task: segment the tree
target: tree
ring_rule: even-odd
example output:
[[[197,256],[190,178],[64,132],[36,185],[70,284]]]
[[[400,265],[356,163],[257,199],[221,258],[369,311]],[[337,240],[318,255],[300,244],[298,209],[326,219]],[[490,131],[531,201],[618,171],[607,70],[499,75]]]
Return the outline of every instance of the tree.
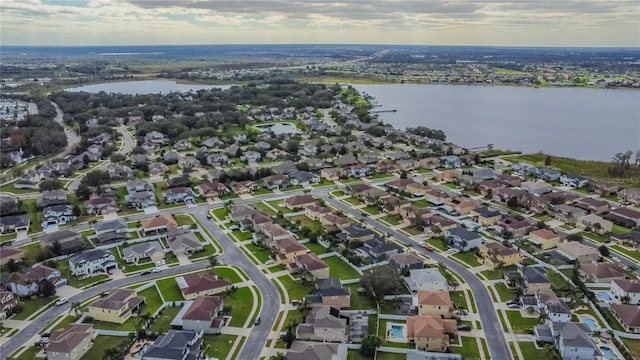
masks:
[[[544,356],[542,358],[546,359],[547,360],[561,360],[561,357],[557,350],[553,345],[549,344],[545,344],[543,348],[543,352]]]
[[[296,340],[295,327],[298,325],[295,323],[289,323],[287,326],[287,330],[285,334],[282,338],[285,343],[287,349],[291,347],[292,343]]]
[[[368,356],[373,356],[375,353],[377,348],[380,346],[381,342],[380,338],[376,335],[368,334],[362,340],[360,350],[361,353]]]
[[[270,357],[270,360],[286,360],[286,356],[281,352],[279,352],[275,355]]]
[[[399,283],[401,283],[401,278],[399,273],[394,268],[389,265],[376,267],[364,273],[361,278],[361,282],[366,294],[374,298],[375,302],[380,302],[386,294],[394,294]]]
[[[583,238],[580,234],[576,233],[572,234],[567,235],[566,240],[569,241],[582,241],[583,239]]]
[[[82,215],[82,210],[76,203],[73,207],[73,212],[74,216],[79,217]]]
[[[44,279],[40,282],[39,287],[39,294],[45,297],[49,297],[52,296],[56,294],[56,288],[54,284],[49,280],[48,279]]]
[[[7,269],[9,273],[13,273],[17,272],[20,268],[20,264],[16,261],[13,259],[9,259],[9,260],[7,263]]]
[[[623,296],[620,299],[621,303],[625,304],[629,304],[631,302],[631,298],[629,294],[627,294]]]
[[[599,251],[601,256],[605,257],[609,257],[610,253],[609,249],[606,245],[602,245],[598,247],[598,251]]]
[[[519,206],[519,202],[517,198],[514,196],[512,196],[507,202],[507,206],[510,208],[516,208]]]
[[[552,160],[551,156],[547,155],[544,161],[544,165],[546,166],[550,166],[552,162]]]
[[[61,189],[63,188],[62,184],[59,180],[55,179],[51,179],[49,180],[45,180],[40,183],[39,188],[40,191],[48,191]]]
[[[120,163],[125,161],[127,157],[122,154],[118,153],[113,153],[110,157],[110,161],[113,163]]]
[[[213,255],[212,255],[208,257],[209,262],[212,269],[214,269],[218,264],[218,260],[217,256]]]
[[[146,328],[153,318],[150,314],[146,313],[141,313],[138,318],[139,327],[142,329]]]

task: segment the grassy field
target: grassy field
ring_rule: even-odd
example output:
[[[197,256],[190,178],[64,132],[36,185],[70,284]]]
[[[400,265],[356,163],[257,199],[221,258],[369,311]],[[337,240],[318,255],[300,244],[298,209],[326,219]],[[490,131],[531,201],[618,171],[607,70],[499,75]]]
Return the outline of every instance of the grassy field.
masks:
[[[482,265],[481,264],[478,259],[478,258],[473,251],[468,251],[464,252],[459,252],[451,256],[467,264],[471,267],[474,267]]]
[[[519,346],[521,351],[524,358],[523,360],[536,360],[544,358],[544,350],[536,348],[535,344],[532,342],[517,342],[518,346]]]
[[[39,349],[34,346],[30,346],[19,356],[14,357],[10,357],[7,359],[14,360],[30,360],[39,359],[35,357],[37,356],[36,355],[39,351]]]
[[[254,205],[256,208],[257,209],[266,213],[266,214],[271,216],[276,215],[277,211],[273,210],[272,208],[261,202],[257,202],[259,203],[255,203]],[[275,207],[276,209],[279,207]]]
[[[402,228],[402,232],[403,231],[413,236],[421,234],[422,232],[418,227],[414,226],[410,226]]]
[[[549,280],[556,289],[562,288],[564,286],[568,283],[567,280],[564,279],[560,273],[553,271],[547,271],[547,276]]]
[[[375,215],[380,214],[380,212],[377,207],[373,206],[367,206],[362,209],[362,210],[370,214],[371,215]]]
[[[514,332],[523,334],[528,333],[532,333],[533,327],[539,324],[538,317],[533,317],[529,318],[527,317],[523,317],[518,310],[505,310],[509,322]]]
[[[203,335],[204,344],[205,348],[203,352],[208,356],[214,358],[222,359],[226,359],[229,353],[234,342],[236,341],[237,337],[236,335],[219,334],[217,335]]]
[[[244,281],[245,279],[234,270],[234,269],[222,267],[216,267],[215,269],[215,273],[217,274],[219,278],[222,278],[227,279],[234,283],[236,283]],[[241,269],[240,272],[242,272]]]
[[[301,300],[313,290],[312,286],[303,285],[303,284],[293,279],[290,276],[286,275],[278,278],[280,280],[289,296],[290,301],[293,300]]]
[[[344,286],[349,288],[351,292],[351,301],[349,309],[354,310],[376,309],[376,305],[374,301],[369,297],[368,297],[362,293],[358,292],[358,290],[362,285],[359,283],[352,284],[348,284]]]
[[[273,208],[285,214],[293,212],[293,211],[289,209],[284,205],[284,201],[281,199],[277,199],[279,200],[274,200],[267,202]]]
[[[356,206],[362,205],[362,202],[359,202],[361,201],[355,198],[349,197],[341,200],[351,205]]]
[[[162,312],[158,316],[150,327],[149,330],[153,332],[161,333],[169,331],[171,328],[170,324],[171,322],[182,308],[182,307],[177,306],[175,307],[168,307],[162,310]]]
[[[640,251],[638,251],[630,250],[619,245],[614,245],[610,247],[610,248],[636,260],[636,261],[640,261]]]
[[[321,245],[317,243],[314,243],[308,242],[303,244],[303,246],[307,247],[310,251],[317,255],[328,253],[330,250]]]
[[[231,233],[240,241],[243,241],[252,239],[252,235],[253,233],[249,231],[235,230]]]
[[[472,337],[460,337],[462,346],[450,346],[451,353],[460,354],[464,360],[477,360],[481,359],[480,354],[480,350],[477,343],[476,338]]]
[[[465,291],[461,290],[456,290],[458,291],[451,291],[449,292],[451,300],[456,308],[461,309],[468,309],[467,302],[465,294]]]
[[[195,224],[193,220],[190,216],[181,214],[175,214],[173,216],[176,221],[180,226],[185,225],[193,225]]]
[[[199,251],[194,253],[193,255],[189,256],[189,259],[194,260],[192,259],[207,258],[211,255],[215,254],[218,251],[212,245],[208,244],[209,245],[204,245],[202,250]],[[196,234],[199,235],[201,234]]]
[[[433,239],[429,239],[427,242],[435,248],[442,251],[446,251],[447,250],[447,246],[445,245],[444,240],[443,238],[431,238]]]
[[[323,228],[321,223],[319,222],[321,221],[315,221],[310,219],[305,215],[300,215],[289,218],[289,219],[295,223],[299,221],[301,225],[301,226],[306,227],[318,233],[322,232]]]
[[[243,327],[251,311],[253,303],[255,300],[248,287],[242,287],[244,288],[239,288],[231,294],[224,297],[224,305],[232,307],[231,314],[232,318],[228,325],[234,327]]]
[[[158,280],[156,283],[165,301],[169,302],[174,301],[180,301],[184,300],[182,293],[176,282],[175,278],[169,278],[167,279]]]
[[[259,246],[252,243],[248,243],[250,244],[245,245],[245,248],[251,252],[261,263],[264,263],[270,259],[271,259],[271,256],[269,250],[265,249],[261,249]]]
[[[330,192],[330,194],[336,197],[340,197],[345,195],[345,194],[342,190],[338,190],[336,191]]]
[[[627,348],[633,357],[637,359],[640,358],[640,340],[635,340],[622,338],[622,340],[624,344]]]
[[[342,280],[360,278],[360,274],[352,267],[337,256],[333,256],[322,259],[329,267],[331,277],[337,277]]]

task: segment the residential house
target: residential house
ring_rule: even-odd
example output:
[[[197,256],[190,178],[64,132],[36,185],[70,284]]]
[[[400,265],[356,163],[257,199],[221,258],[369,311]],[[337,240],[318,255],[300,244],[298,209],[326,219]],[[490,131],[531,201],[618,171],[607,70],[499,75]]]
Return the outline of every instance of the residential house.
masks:
[[[462,162],[460,158],[459,157],[454,155],[449,155],[451,156],[443,156],[439,158],[440,162],[440,166],[446,168],[459,168],[462,166]]]
[[[43,213],[43,218],[42,225],[43,229],[47,229],[50,225],[63,225],[69,222],[78,219],[74,212],[72,205],[55,205],[44,208]]]
[[[519,250],[511,247],[508,247],[496,242],[483,243],[479,250],[484,260],[484,264],[490,269],[495,269],[500,267],[504,267],[514,265],[523,261],[523,257]]]
[[[239,158],[244,161],[245,161],[250,164],[257,163],[261,158],[261,153],[257,151],[248,150]]]
[[[175,164],[179,162],[180,156],[176,151],[170,150],[172,151],[167,151],[162,155],[163,159],[164,164]]]
[[[192,156],[182,156],[178,161],[179,168],[183,170],[188,170],[186,171],[193,169],[202,168],[202,165],[199,160]]]
[[[221,316],[224,305],[223,298],[216,296],[200,296],[191,301],[186,301],[183,307],[183,310],[179,312],[171,324],[176,325],[182,329],[197,332],[201,332],[205,334],[220,334],[226,320]]]
[[[398,178],[400,179],[393,180],[386,183],[385,182],[385,186],[391,189],[398,191],[407,191],[408,186],[413,184],[417,184],[417,183],[414,179],[410,178]]]
[[[316,184],[321,182],[321,177],[308,171],[293,171],[288,174],[291,185],[298,186],[307,186],[311,184]]]
[[[633,304],[640,305],[640,281],[633,279],[614,279],[611,283],[610,291],[614,298],[621,302],[626,302],[629,304]]]
[[[251,219],[251,216],[259,211],[252,207],[244,204],[234,205],[230,210],[228,216],[231,221],[235,222],[239,222]],[[220,220],[225,220],[224,218]]]
[[[424,209],[411,205],[410,205],[400,209],[400,214],[403,220],[403,224],[410,226],[414,225],[423,220],[425,220],[433,216],[435,214],[428,209]],[[419,218],[421,220],[415,220]]]
[[[607,213],[610,209],[609,202],[602,200],[590,197],[584,197],[577,201],[575,206],[586,210],[593,214],[600,214]]]
[[[126,223],[123,218],[119,218],[113,220],[98,222],[94,223],[94,228],[98,241],[102,244],[113,242],[125,241],[128,237],[128,227]]]
[[[176,255],[185,255],[190,256],[197,252],[201,251],[204,247],[196,235],[189,229],[171,227],[167,233],[167,242],[172,253]]]
[[[528,163],[520,162],[521,163],[512,164],[511,166],[515,173],[522,176],[529,175],[533,175],[537,174],[538,170],[535,166]]]
[[[534,333],[536,337],[536,341],[543,343],[544,342],[553,344],[560,354],[562,360],[593,359],[600,359],[602,354],[599,348],[594,342],[592,338],[593,331],[586,323],[564,322],[551,322],[545,325],[539,325],[534,327]]]
[[[202,358],[203,340],[203,332],[199,332],[171,329],[166,334],[158,336],[153,344],[143,353],[142,360],[198,360]]]
[[[289,160],[287,160],[275,166],[271,167],[272,172],[277,175],[287,174],[294,171],[297,171],[298,169],[296,165],[293,161]]]
[[[55,205],[63,205],[67,204],[67,196],[66,191],[62,190],[53,190],[49,191],[45,191],[40,195],[36,201],[37,208],[43,208]]]
[[[428,193],[431,189],[430,187],[421,183],[415,182],[414,182],[407,185],[405,190],[415,197],[423,196]]]
[[[426,219],[426,225],[424,228],[424,233],[428,238],[436,236],[446,235],[446,231],[452,230],[460,226],[454,221],[437,214],[430,217]],[[475,246],[476,244],[472,242],[471,246]],[[463,243],[459,244],[463,246]],[[453,238],[456,239],[456,237]]]
[[[148,165],[148,169],[149,169],[148,173],[151,177],[164,175],[166,173],[170,172],[170,168],[165,164],[161,162],[155,162]]]
[[[296,240],[290,236],[285,238],[273,241],[272,247],[275,249],[276,255],[277,260],[281,263],[286,265],[292,262],[295,257],[303,255],[307,253],[309,250]]]
[[[503,230],[503,232],[509,232],[515,237],[523,237],[528,234],[530,229],[532,228],[532,224],[526,220],[517,220],[515,217],[508,217],[502,218],[498,224]]]
[[[160,132],[156,131],[150,131],[152,132],[148,132],[145,136],[145,142],[160,145],[165,145],[169,143],[169,140],[167,136]]]
[[[367,165],[363,164],[355,164],[357,165],[352,165],[347,168],[348,174],[350,176],[352,176],[358,178],[362,178],[370,175],[373,171],[371,167]]]
[[[634,249],[640,249],[640,232],[636,231],[632,231],[624,234],[614,234],[610,236],[611,241],[630,247]]]
[[[554,169],[546,168],[539,168],[536,173],[536,176],[540,179],[549,182],[555,181],[559,181],[562,175],[560,171]]]
[[[595,214],[589,214],[576,218],[576,226],[580,229],[586,230],[589,229],[593,232],[600,234],[604,234],[612,231],[613,227],[613,222],[605,219]]]
[[[215,167],[218,166],[222,166],[228,164],[230,160],[228,155],[223,153],[215,152],[214,153],[210,153],[206,155],[206,163],[210,165]]]
[[[457,324],[455,319],[444,319],[436,315],[429,314],[413,316],[407,317],[406,329],[408,341],[415,343],[416,349],[435,352],[446,352],[449,346],[449,334],[453,335],[457,335]]]
[[[344,216],[340,216],[332,213],[330,213],[320,217],[320,221],[325,231],[330,232],[339,231],[347,227],[351,224],[348,218]]]
[[[597,262],[600,257],[600,253],[597,248],[591,247],[575,241],[566,241],[558,244],[558,249],[568,257],[583,264],[586,263]]]
[[[229,185],[230,187],[237,195],[250,194],[254,191],[259,190],[260,186],[254,182],[249,180],[245,181],[237,182],[231,182]]]
[[[458,227],[450,229],[444,231],[445,238],[449,243],[453,247],[457,248],[462,251],[467,251],[471,249],[478,248],[483,244],[483,238],[478,234],[461,227]]]
[[[373,230],[364,228],[358,225],[350,225],[344,228],[343,228],[341,232],[336,235],[339,239],[348,244],[356,242],[363,242],[371,240],[378,236]]]
[[[162,246],[159,241],[150,241],[136,244],[122,249],[123,255],[122,259],[129,263],[138,264],[143,260],[148,258],[151,262],[157,263],[165,258],[165,252]]]
[[[130,162],[133,167],[140,167],[145,165],[149,165],[151,162],[150,157],[144,154],[132,154],[130,157]]]
[[[522,267],[518,267],[519,281],[519,287],[521,288],[524,295],[530,295],[540,291],[551,290],[551,284],[547,277],[547,273],[545,268],[540,266],[524,266]]]
[[[267,223],[262,226],[262,232],[265,236],[267,241],[273,245],[276,241],[286,239],[292,237],[292,233],[287,230],[280,225],[276,223]]]
[[[81,237],[79,233],[73,230],[69,229],[65,229],[50,233],[46,233],[39,238],[40,244],[43,248],[49,247],[53,247],[57,242],[63,250],[69,250],[78,248],[83,246],[83,242]]]
[[[107,196],[101,196],[90,199],[84,202],[84,209],[86,214],[91,215],[93,214],[98,215],[102,215],[110,213],[117,212],[118,208],[117,201],[115,197]]]
[[[603,197],[618,195],[619,190],[620,192],[620,187],[618,184],[609,182],[594,182],[590,184],[590,190],[599,195]],[[640,193],[637,194],[640,196]]]
[[[492,170],[488,168],[475,168],[471,170],[471,175],[476,179],[480,181],[486,180],[495,179],[497,178],[497,174]]]
[[[71,255],[68,259],[69,265],[69,271],[72,275],[80,277],[81,276],[90,276],[96,273],[105,273],[112,269],[118,268],[114,255],[109,250],[101,249],[91,249]]]
[[[307,143],[298,150],[298,155],[304,156],[311,157],[315,156],[318,152],[318,148],[315,144]]]
[[[444,205],[445,200],[450,199],[450,195],[445,192],[441,190],[434,189],[430,189],[424,194],[425,198],[425,200],[433,205],[438,206]]]
[[[217,275],[211,271],[205,270],[199,272],[186,274],[176,278],[176,281],[183,295],[186,300],[193,300],[199,296],[208,295],[213,295],[221,293],[229,289],[232,284],[228,279],[219,279]]]
[[[488,226],[497,224],[500,221],[502,214],[498,211],[494,209],[490,209],[489,207],[485,206],[473,209],[469,212],[469,216],[476,222],[481,226]]]
[[[135,290],[129,289],[113,288],[106,296],[99,298],[88,305],[84,311],[85,315],[94,319],[100,321],[122,324],[128,320],[132,315],[137,314],[144,305],[146,300],[144,297],[138,296]]]
[[[605,262],[599,263],[588,263],[580,264],[580,268],[579,270],[582,280],[586,282],[590,282],[603,283],[610,282],[615,279],[625,279],[625,273],[624,269],[616,264]]]
[[[283,189],[288,187],[289,183],[289,178],[287,175],[281,174],[277,174],[275,175],[267,176],[262,179],[264,187],[265,187],[272,190],[277,189]]]
[[[618,197],[621,202],[630,204],[635,205],[640,205],[640,190],[637,189],[625,188],[618,192]]]
[[[187,187],[191,185],[192,181],[190,175],[187,173],[183,173],[183,174],[169,178],[167,181],[167,186],[170,188]]]
[[[276,160],[284,158],[289,155],[288,153],[280,149],[276,148],[270,150],[266,153],[266,157],[271,160]]]
[[[43,175],[38,172],[29,172],[22,175],[13,184],[16,189],[38,189],[40,183],[43,179]]]
[[[397,254],[390,256],[390,265],[395,268],[398,272],[402,274],[409,271],[417,269],[422,269],[424,266],[424,259],[419,256],[413,252],[405,252]]]
[[[205,183],[198,186],[201,195],[208,199],[214,200],[219,198],[229,193],[229,189],[223,184],[219,182],[213,182],[209,183]]]
[[[314,221],[319,221],[321,217],[322,217],[333,212],[330,209],[326,207],[320,206],[314,203],[305,206],[305,216]]]
[[[220,139],[216,137],[212,137],[204,141],[202,141],[200,145],[207,148],[219,147],[224,146],[224,142],[220,140]]]
[[[465,215],[469,214],[471,211],[479,206],[479,203],[474,200],[461,196],[462,197],[450,198],[445,201],[445,205],[451,206],[457,214]]]
[[[190,150],[192,145],[190,140],[188,139],[181,139],[174,143],[172,147],[177,150]]]
[[[146,219],[141,221],[141,227],[145,233],[156,231],[156,232],[161,231],[166,231],[170,229],[178,226],[178,225],[174,218],[169,214],[165,214],[161,215],[158,215],[152,218]]]
[[[345,154],[334,160],[333,162],[336,167],[347,167],[349,166],[358,164],[358,162],[356,158],[353,154]]]
[[[567,322],[571,321],[571,311],[566,304],[559,299],[553,291],[549,290],[543,290],[532,295],[528,295],[520,297],[520,303],[526,308],[532,307],[536,311],[545,316],[548,321],[557,322]]]
[[[299,256],[294,256],[293,261],[288,264],[289,269],[293,273],[300,271],[303,271],[309,274],[313,280],[324,279],[329,278],[329,268],[327,264],[321,259],[316,255],[312,253],[306,253]]]
[[[438,158],[432,157],[429,157],[419,160],[419,166],[423,168],[432,170],[438,168],[440,164],[440,160]]]
[[[153,192],[153,187],[148,182],[136,179],[127,181],[126,188],[128,193],[125,197],[125,201],[131,206],[139,209],[143,209],[149,207],[156,206],[156,202],[155,195]]]
[[[520,188],[525,191],[534,196],[540,196],[552,192],[553,188],[552,186],[546,183],[533,181],[525,181],[521,183]]]
[[[112,164],[114,163],[110,164],[107,170],[109,175],[110,180],[111,179],[125,179],[133,176],[133,172],[131,168],[125,165],[119,164]]]
[[[448,291],[449,288],[448,283],[438,268],[424,268],[420,269],[416,269],[410,270],[408,276],[403,277],[403,281],[411,292],[415,294],[418,290],[435,291]]]
[[[371,190],[372,186],[363,183],[359,183],[357,184],[349,185],[345,186],[343,190],[346,195],[356,196],[365,191]]]
[[[0,214],[10,214],[19,211],[20,206],[18,198],[14,196],[8,195],[0,195]]]
[[[462,175],[461,171],[455,170],[444,170],[437,174],[437,179],[440,181],[448,183],[452,183],[459,179]]]
[[[44,350],[47,359],[54,360],[79,360],[86,354],[93,344],[93,325],[89,324],[80,324],[75,323],[69,324],[62,328],[55,330],[50,334],[48,342]]]
[[[347,348],[340,346],[337,344],[327,343],[305,342],[295,340],[287,352],[285,359],[288,360],[308,360],[312,359],[325,360],[344,360],[347,356]]]
[[[64,285],[67,283],[67,279],[62,276],[59,270],[43,265],[36,265],[23,273],[18,273],[17,278],[8,284],[8,288],[13,293],[21,297],[31,296],[38,293],[40,289],[40,283],[46,279],[53,283],[56,288]]]
[[[6,319],[8,313],[15,307],[19,304],[19,298],[12,293],[8,291],[0,290],[0,320]]]
[[[587,178],[578,175],[572,174],[563,174],[560,178],[560,182],[565,186],[571,187],[574,188],[582,188],[588,185],[589,181]]]
[[[319,305],[314,305],[305,319],[305,323],[299,325],[296,329],[296,339],[303,340],[327,342],[341,342],[345,343],[349,340],[347,319],[340,316],[339,311],[329,306]]]
[[[528,237],[528,241],[539,247],[541,250],[545,250],[553,248],[557,246],[560,242],[562,238],[560,235],[549,229],[539,229],[533,231],[529,233]]]
[[[626,332],[633,333],[640,333],[640,305],[620,304],[611,304],[611,312],[614,316],[619,322],[625,330]]]
[[[605,217],[608,220],[612,221],[617,224],[627,227],[631,228],[640,226],[640,211],[634,210],[630,208],[624,207],[620,207],[611,210],[608,216],[613,216],[613,218]],[[626,224],[621,223],[623,222],[615,221],[619,218],[625,220]]]
[[[10,246],[0,246],[0,266],[5,266],[10,260],[16,261],[20,261],[24,256],[24,251],[18,248]]]
[[[509,187],[519,187],[521,184],[522,180],[519,176],[514,176],[504,173],[498,175],[495,181],[499,184],[502,184]],[[490,181],[492,180],[488,180],[486,181]]]
[[[314,204],[316,200],[313,196],[309,195],[295,195],[297,196],[292,196],[285,199],[284,203],[287,209],[292,210],[306,207],[306,206]]]
[[[417,305],[418,315],[425,315],[436,314],[444,318],[452,318],[454,307],[453,303],[450,298],[449,291],[444,291],[418,290],[417,292]]]
[[[368,240],[363,242],[364,247],[361,250],[365,251],[373,260],[375,262],[386,261],[392,256],[402,252],[404,249],[394,242],[386,241],[379,237],[374,237],[374,239]]]
[[[182,202],[193,202],[195,198],[195,194],[193,192],[191,188],[185,187],[178,187],[174,188],[171,188],[164,191],[162,193],[165,203],[169,204],[173,203]]]
[[[313,304],[319,303],[326,306],[330,306],[338,309],[350,307],[351,292],[349,288],[342,286],[339,278],[325,278],[316,280],[315,285],[315,290],[314,294],[306,297],[307,301]]]

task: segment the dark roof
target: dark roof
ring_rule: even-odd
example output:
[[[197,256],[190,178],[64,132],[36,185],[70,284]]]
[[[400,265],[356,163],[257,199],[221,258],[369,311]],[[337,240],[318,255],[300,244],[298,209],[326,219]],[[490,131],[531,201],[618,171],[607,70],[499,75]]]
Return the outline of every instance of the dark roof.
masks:
[[[79,237],[80,236],[78,232],[72,230],[66,229],[58,231],[57,231],[53,233],[46,234],[40,237],[40,241],[51,244],[52,243],[59,242],[62,240],[75,237]]]
[[[29,224],[29,216],[25,214],[21,215],[6,215],[0,216],[0,226],[6,227],[7,226],[21,227],[26,226]]]
[[[529,283],[548,283],[547,274],[546,269],[540,266],[526,266],[521,269],[523,275]]]
[[[336,278],[330,278],[326,279],[320,279],[316,281],[316,285],[317,289],[316,293],[322,296],[339,296],[350,295],[350,289],[343,287],[340,281],[340,279]]]
[[[202,338],[198,338],[198,334],[192,331],[170,330],[167,334],[159,336],[150,348],[143,355],[144,358],[152,358],[176,360],[193,360],[197,359],[201,352],[200,347],[202,343]],[[184,352],[186,351],[188,355],[184,358]]]
[[[113,255],[109,251],[101,249],[93,249],[91,250],[87,250],[73,255],[69,257],[69,261],[73,263],[78,263],[84,260],[85,261],[89,262],[101,259]]]
[[[127,225],[123,218],[121,218],[113,220],[97,222],[94,226],[96,232],[111,231],[121,229],[126,229]]]
[[[460,238],[464,240],[472,240],[476,239],[480,237],[477,233],[473,232],[461,227],[457,227],[449,230],[448,229],[449,233]]]
[[[485,206],[472,210],[477,213],[482,217],[485,218],[489,218],[497,216],[501,215],[500,214],[500,212],[496,210],[489,209],[488,207]]]

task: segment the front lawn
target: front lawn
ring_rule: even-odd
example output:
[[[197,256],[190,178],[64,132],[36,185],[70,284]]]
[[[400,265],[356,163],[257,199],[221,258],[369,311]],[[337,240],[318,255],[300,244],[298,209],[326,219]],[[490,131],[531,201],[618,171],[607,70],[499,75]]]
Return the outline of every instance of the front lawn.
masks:
[[[433,238],[428,240],[428,243],[434,247],[435,248],[441,251],[446,251],[448,247],[447,246],[445,243],[444,239],[440,237],[436,238]]]
[[[272,208],[261,202],[259,202],[254,204],[255,208],[267,214],[268,215],[272,216],[276,215],[277,211],[273,210]]]
[[[231,319],[227,326],[236,327],[243,327],[251,311],[254,301],[257,301],[251,293],[249,287],[243,287],[238,289],[229,295],[224,296],[224,306],[231,306]]]
[[[38,359],[35,355],[39,352],[39,348],[34,346],[30,346],[19,356],[13,356],[8,358],[8,359],[13,360],[31,360]]]
[[[202,250],[199,251],[194,253],[193,255],[189,256],[190,261],[191,260],[203,258],[208,258],[208,257],[217,253],[217,249],[216,249],[210,244],[206,245],[204,245]]]
[[[626,255],[636,260],[636,261],[640,261],[640,251],[638,251],[630,250],[619,245],[614,245],[609,248]]]
[[[341,197],[345,195],[344,191],[340,190],[335,190],[337,191],[330,192],[330,194],[336,197]]]
[[[57,296],[53,296],[49,297],[40,297],[33,299],[22,299],[21,301],[23,305],[23,311],[14,315],[11,319],[14,320],[24,320],[37,313],[53,305],[55,301],[60,297]]]
[[[486,270],[479,272],[488,280],[499,280],[503,279],[505,271],[513,271],[515,270],[515,266],[509,266],[507,267],[503,267],[502,269]]]
[[[516,333],[525,334],[527,333],[532,334],[533,332],[533,327],[539,324],[539,320],[538,317],[523,317],[519,310],[506,310],[505,312],[509,322],[515,334]]]
[[[187,215],[181,214],[174,214],[173,216],[176,221],[180,226],[185,225],[194,225],[195,223],[191,217]]]
[[[228,215],[228,211],[226,208],[222,207],[223,208],[219,208],[212,210],[213,215],[220,221],[226,221],[226,219]]]
[[[334,185],[334,183],[333,182],[328,180],[324,178],[322,178],[320,183],[310,185],[315,188],[316,187],[321,187]]]
[[[133,332],[137,330],[140,326],[139,317],[131,317],[122,324],[115,323],[111,322],[94,320],[92,321],[84,320],[84,323],[92,324],[95,329],[109,330],[116,331],[124,331]]]
[[[242,278],[234,269],[226,267],[216,267],[214,271],[219,278],[227,279],[233,283],[237,283],[245,281],[245,278]],[[241,270],[238,271],[242,272]]]
[[[179,301],[185,300],[182,293],[176,282],[175,278],[166,278],[168,279],[157,280],[156,283],[159,289],[162,296],[166,302]]]
[[[269,189],[262,187],[260,189],[256,190],[251,193],[252,196],[258,196],[262,195],[273,194],[273,191]]]
[[[532,342],[517,342],[518,346],[519,346],[523,356],[524,360],[536,360],[544,358],[545,354],[544,350],[536,348],[535,344]]]
[[[289,209],[288,209],[284,203],[284,199],[277,199],[279,200],[274,200],[266,202],[273,208],[283,213],[284,214],[291,213],[294,211]]]
[[[226,359],[230,351],[238,336],[225,334],[211,335],[203,335],[203,341],[205,347],[203,351],[208,356],[212,358]]]
[[[393,174],[385,173],[376,173],[366,177],[367,179],[372,180],[380,179],[393,178],[394,176]]]
[[[148,288],[139,292],[138,291],[138,296],[145,297],[145,304],[143,308],[143,313],[148,313],[146,314],[152,315],[159,309],[163,302],[155,285]]]
[[[158,316],[150,327],[148,331],[159,333],[163,333],[169,331],[171,328],[170,324],[171,322],[182,308],[183,307],[178,306],[174,307],[170,307],[164,308]]]
[[[450,346],[449,348],[451,352],[456,354],[460,354],[464,360],[477,360],[481,359],[480,355],[480,351],[475,337],[460,337],[462,346]]]
[[[476,267],[482,265],[473,251],[467,251],[465,252],[459,252],[453,255],[453,257],[467,264],[471,267]]]
[[[419,200],[411,202],[413,203],[411,204],[419,208],[425,208],[430,206],[429,202],[427,200],[421,199]]]
[[[459,309],[465,309],[469,310],[468,308],[466,294],[464,290],[458,290],[456,291],[451,291],[449,292],[451,300],[456,308]]]
[[[351,205],[356,206],[362,205],[362,201],[361,203],[358,199],[352,197],[348,197],[341,200]]]
[[[245,249],[252,253],[259,261],[259,262],[263,264],[269,260],[271,259],[271,255],[268,249],[263,249],[258,246],[258,245],[251,243],[244,245]]]
[[[242,241],[251,240],[253,235],[254,234],[250,231],[236,230],[235,229],[232,233],[238,241]]]
[[[380,212],[376,206],[367,206],[362,209],[362,210],[370,214],[371,215],[375,215],[380,214]]]
[[[304,297],[310,294],[313,289],[313,286],[304,285],[300,282],[293,279],[288,275],[285,275],[278,278],[283,285],[285,289],[289,296],[289,301],[296,300],[303,300]]]
[[[308,242],[303,244],[303,246],[307,247],[310,251],[317,255],[319,255],[327,253],[332,251],[317,243],[314,243]]]
[[[69,285],[77,288],[81,288],[88,287],[97,283],[106,281],[110,277],[105,274],[98,274],[98,275],[87,277],[83,279],[79,279],[74,276],[69,276],[67,277],[69,281]]]
[[[394,215],[388,215],[382,218],[383,221],[393,226],[394,226],[398,225],[402,223],[402,218],[401,216],[397,214],[392,214]]]
[[[410,226],[402,228],[403,231],[413,236],[421,234],[423,232],[416,226]]]
[[[119,347],[122,342],[127,339],[124,337],[100,335],[94,339],[91,348],[87,352],[80,360],[89,360],[102,359],[104,358],[104,354],[108,349],[113,348]]]
[[[506,285],[502,284],[497,284],[499,285],[494,285],[494,287],[497,291],[501,301],[505,302],[509,300],[514,300],[516,296],[515,295]]]
[[[360,278],[361,275],[352,267],[337,256],[333,256],[322,259],[329,267],[331,277],[337,277],[342,280]]]

